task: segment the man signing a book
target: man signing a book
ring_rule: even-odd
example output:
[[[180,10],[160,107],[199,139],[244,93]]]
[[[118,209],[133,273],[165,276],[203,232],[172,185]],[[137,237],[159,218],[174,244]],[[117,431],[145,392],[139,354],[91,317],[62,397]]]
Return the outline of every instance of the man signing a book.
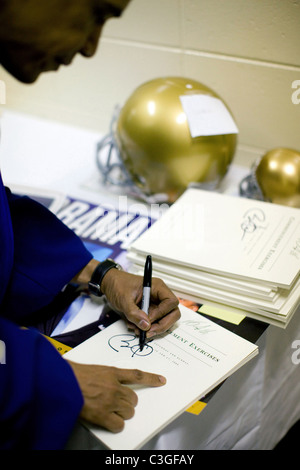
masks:
[[[151,304],[148,316],[138,308],[142,294],[142,278],[119,270],[117,265],[110,260],[99,264],[86,249],[80,239],[44,207],[26,197],[15,196],[3,184],[0,177],[0,340],[5,352],[5,361],[0,362],[0,449],[58,449],[63,448],[79,416],[114,432],[122,431],[125,421],[133,416],[137,400],[136,394],[125,384],[141,384],[149,386],[159,386],[165,383],[164,377],[137,370],[125,370],[108,367],[68,363],[40,333],[31,328],[21,328],[31,326],[30,319],[38,317],[51,304],[70,281],[87,287],[92,277],[99,289],[99,295],[105,295],[114,310],[124,313],[127,323],[137,331],[144,330],[149,338],[164,332],[180,317],[177,299],[161,280],[153,279],[151,295]],[[32,83],[45,71],[56,70],[62,65],[70,64],[77,53],[89,58],[95,53],[103,25],[108,18],[121,15],[130,0],[0,0],[0,64],[20,82]]]

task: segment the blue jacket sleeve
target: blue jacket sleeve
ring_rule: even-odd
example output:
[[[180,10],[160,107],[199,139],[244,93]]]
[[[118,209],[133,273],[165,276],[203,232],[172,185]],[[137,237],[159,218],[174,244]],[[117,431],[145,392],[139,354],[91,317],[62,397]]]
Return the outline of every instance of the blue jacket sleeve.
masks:
[[[0,337],[5,349],[4,353],[2,347],[2,360],[0,366],[0,449],[18,449],[51,450],[63,448],[74,425],[83,403],[82,396],[71,368],[48,341],[35,331],[21,329],[4,318],[0,318]]]
[[[49,304],[67,283],[91,260],[92,256],[78,237],[52,213],[40,204],[27,197],[14,196],[8,189],[7,193],[11,216],[14,236],[14,264],[10,281],[2,306],[2,315],[20,323],[28,315]]]
[[[73,427],[82,406],[83,399],[76,380],[70,367],[51,344],[36,331],[20,329],[17,325],[24,325],[27,316],[49,304],[61,290],[93,257],[85,248],[80,239],[50,212],[40,204],[26,197],[13,196],[7,189],[7,196],[11,217],[14,246],[14,252],[11,272],[6,274],[9,279],[0,307],[0,346],[5,345],[5,363],[0,363],[0,448],[59,449],[63,447]],[[3,246],[2,251],[8,248]]]

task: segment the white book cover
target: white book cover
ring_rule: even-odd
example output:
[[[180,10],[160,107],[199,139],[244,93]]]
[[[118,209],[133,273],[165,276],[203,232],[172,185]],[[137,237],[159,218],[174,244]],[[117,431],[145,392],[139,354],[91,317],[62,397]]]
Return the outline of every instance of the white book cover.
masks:
[[[258,201],[226,195],[208,191],[190,188],[172,205],[155,224],[131,245],[129,249],[142,255],[150,254],[155,258],[165,262],[171,262],[176,264],[230,277],[257,282],[261,282],[267,285],[289,289],[299,274],[300,264],[300,213],[299,209]]]
[[[121,319],[67,353],[63,357],[79,363],[99,364],[127,368],[134,368],[163,375],[167,380],[166,385],[157,388],[145,387],[133,387],[138,395],[138,404],[133,418],[126,421],[124,430],[119,433],[115,434],[96,426],[84,423],[95,436],[107,447],[114,450],[128,450],[139,449],[156,434],[198,400],[203,397],[234,372],[258,353],[258,347],[180,304],[181,319],[164,335],[148,343],[141,353],[139,346],[139,339],[133,334],[128,332],[126,325]]]

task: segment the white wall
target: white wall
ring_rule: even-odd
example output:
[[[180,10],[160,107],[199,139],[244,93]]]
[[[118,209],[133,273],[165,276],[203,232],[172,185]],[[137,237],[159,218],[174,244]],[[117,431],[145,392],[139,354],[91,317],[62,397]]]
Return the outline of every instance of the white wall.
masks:
[[[287,146],[300,150],[300,104],[292,103],[293,82],[300,79],[300,0],[132,0],[122,19],[110,20],[105,27],[99,49],[94,59],[85,59],[79,56],[70,67],[42,76],[35,85],[22,85],[10,77],[0,67],[0,78],[6,84],[6,102],[0,109],[11,108],[106,133],[115,105],[123,103],[136,86],[154,77],[169,75],[180,75],[195,79],[211,87],[222,96],[232,110],[240,130],[239,142],[241,150],[239,157],[244,164],[249,164],[257,149],[269,149],[279,146]]]

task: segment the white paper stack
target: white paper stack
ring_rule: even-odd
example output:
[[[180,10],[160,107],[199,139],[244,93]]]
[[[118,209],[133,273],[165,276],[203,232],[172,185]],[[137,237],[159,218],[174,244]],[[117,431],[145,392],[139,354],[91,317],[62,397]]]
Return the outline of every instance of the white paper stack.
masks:
[[[215,305],[232,310],[284,327],[288,324],[300,301],[300,213],[299,209],[191,188],[189,188],[152,227],[133,243],[128,251],[128,257],[132,263],[134,272],[142,272],[146,254],[151,254],[153,258],[153,275],[160,277],[180,296],[197,302]]]

